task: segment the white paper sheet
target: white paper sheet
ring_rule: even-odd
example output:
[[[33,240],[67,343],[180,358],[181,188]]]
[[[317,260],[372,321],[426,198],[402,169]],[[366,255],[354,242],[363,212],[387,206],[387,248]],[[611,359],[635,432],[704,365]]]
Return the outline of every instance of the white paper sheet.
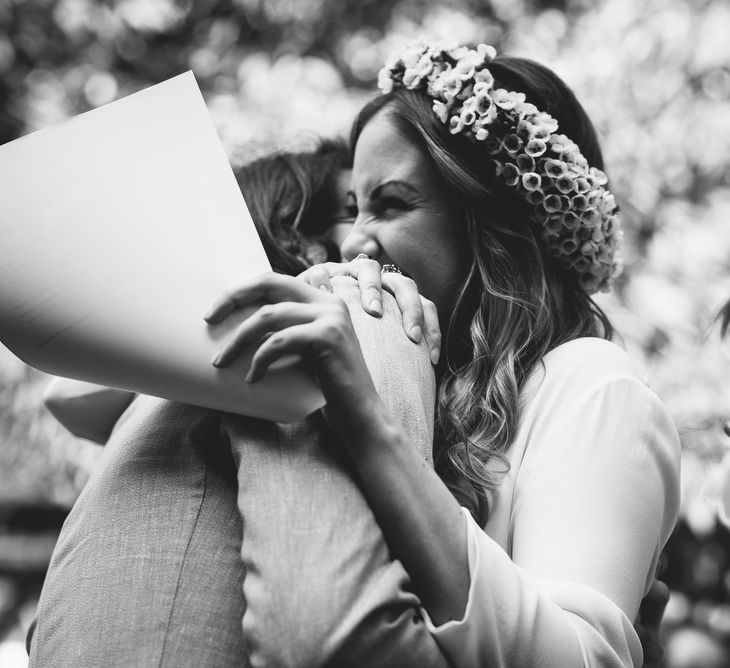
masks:
[[[270,267],[229,164],[191,71],[158,85],[0,147],[0,340],[23,361],[46,372],[222,410],[286,422],[300,419],[324,404],[319,390],[297,360],[289,359],[273,368],[262,381],[249,386],[243,379],[250,361],[250,352],[229,368],[217,371],[210,363],[222,341],[244,317],[242,313],[215,327],[207,326],[202,317],[220,294]]]

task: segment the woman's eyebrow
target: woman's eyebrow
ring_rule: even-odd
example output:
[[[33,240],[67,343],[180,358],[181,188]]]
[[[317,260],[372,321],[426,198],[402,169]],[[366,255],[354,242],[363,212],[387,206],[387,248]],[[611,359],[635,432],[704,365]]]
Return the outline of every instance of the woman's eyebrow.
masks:
[[[414,186],[407,182],[399,180],[392,180],[381,184],[373,189],[370,196],[371,200],[390,194],[386,191],[394,191],[394,194],[398,194],[406,196],[418,196],[418,191]]]

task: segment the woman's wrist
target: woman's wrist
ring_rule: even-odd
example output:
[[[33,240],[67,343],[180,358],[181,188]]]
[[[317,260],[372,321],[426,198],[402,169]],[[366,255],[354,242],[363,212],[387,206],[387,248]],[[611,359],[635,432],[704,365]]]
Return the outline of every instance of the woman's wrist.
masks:
[[[434,623],[438,625],[450,620],[463,618],[470,583],[466,542],[466,527],[460,507],[433,469],[424,459],[404,431],[381,405],[381,414],[373,411],[370,427],[366,430],[351,429],[348,440],[343,440],[352,458],[364,493],[394,556],[402,561],[412,580],[413,588]]]
[[[340,419],[332,413],[338,412],[336,408],[329,407],[325,409],[325,414],[331,426],[336,433],[356,464],[364,463],[371,458],[386,455],[389,450],[407,446],[408,437],[374,390],[373,395],[366,399],[362,408],[355,417],[350,411],[347,418]]]

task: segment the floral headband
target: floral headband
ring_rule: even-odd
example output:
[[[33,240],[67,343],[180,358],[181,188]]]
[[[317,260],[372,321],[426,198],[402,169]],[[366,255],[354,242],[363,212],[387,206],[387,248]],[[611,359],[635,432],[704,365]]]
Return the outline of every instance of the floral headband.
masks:
[[[557,259],[563,268],[577,273],[582,287],[588,294],[611,290],[613,279],[621,272],[621,261],[615,256],[623,235],[613,194],[606,187],[608,177],[600,170],[590,166],[576,144],[563,134],[557,134],[558,122],[526,100],[525,94],[494,87],[494,79],[486,65],[497,55],[493,47],[481,44],[475,49],[448,43],[429,44],[418,39],[387,61],[378,78],[378,86],[385,94],[397,87],[423,92],[433,99],[433,111],[454,135],[463,135],[473,142],[482,143],[498,177],[530,204],[532,217],[541,227],[541,235],[549,255]]]

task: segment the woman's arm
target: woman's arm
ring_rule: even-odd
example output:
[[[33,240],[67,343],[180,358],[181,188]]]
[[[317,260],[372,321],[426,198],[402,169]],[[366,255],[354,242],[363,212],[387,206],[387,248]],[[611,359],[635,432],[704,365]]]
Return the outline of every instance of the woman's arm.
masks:
[[[331,429],[353,456],[368,500],[394,556],[402,561],[425,608],[434,620],[458,619],[466,604],[469,579],[466,545],[466,531],[459,505],[432,469],[425,463],[379,397],[370,378],[347,308],[339,297],[286,276],[266,273],[222,297],[205,318],[212,324],[220,322],[235,309],[262,300],[270,302],[245,321],[221,349],[213,364],[226,366],[247,347],[269,334],[253,357],[248,380],[254,382],[264,375],[269,365],[284,354],[302,354],[312,367],[327,402],[323,412]]]
[[[512,559],[465,514],[468,529],[470,586],[466,613],[441,626],[433,619],[432,630],[455,666],[641,666],[641,650],[633,625],[641,597],[650,585],[659,551],[667,539],[676,518],[678,502],[678,442],[675,428],[656,396],[627,369],[625,354],[614,346],[602,370],[592,358],[570,361],[596,377],[593,388],[577,380],[575,368],[549,375],[535,398],[522,432],[531,434],[520,465],[511,513]],[[389,501],[383,479],[395,478],[392,489],[398,489],[399,458],[386,450],[371,460],[367,454],[356,455],[359,472],[365,470],[366,492],[395,553],[400,554],[416,585],[416,573],[401,550],[404,542],[395,531],[385,531],[399,507],[423,508],[425,501],[416,494],[396,502]],[[401,479],[404,488],[424,489],[425,475],[420,481]],[[430,613],[427,597],[416,587]],[[612,378],[597,388],[603,375]]]
[[[238,504],[245,529],[241,555],[248,572],[243,585],[248,607],[242,623],[254,664],[297,667],[332,665],[390,668],[445,668],[447,663],[420,616],[420,605],[401,563],[392,558],[381,530],[358,485],[346,453],[317,414],[291,427],[227,414],[222,425],[236,459],[238,475]],[[433,435],[435,378],[425,343],[415,344],[406,338],[401,323],[401,315],[392,295],[384,294],[382,318],[370,317],[360,306],[355,280],[336,277],[334,289],[347,306],[371,378],[378,394],[397,423],[407,432],[421,459],[430,463]]]
[[[368,430],[350,431],[340,427],[339,435],[355,463],[365,495],[395,557],[402,561],[425,610],[436,623],[462,618],[466,606],[469,584],[466,528],[460,506],[432,468],[417,456],[406,435],[387,414],[373,421]],[[326,413],[331,424],[337,420],[331,416],[336,409],[328,406]],[[375,402],[371,409],[373,417],[383,412]]]
[[[659,553],[674,524],[678,503],[678,441],[674,427],[656,397],[635,378],[617,379],[592,392],[586,387],[585,397],[568,396],[569,410],[553,393],[544,398],[546,418],[533,421],[534,442],[528,443],[515,486],[511,515],[511,560],[469,517],[471,584],[469,609],[465,618],[433,630],[447,654],[455,652],[464,658],[463,666],[476,666],[487,660],[496,665],[547,666],[641,666],[641,648],[632,624],[643,593],[648,590]],[[530,630],[531,643],[521,643],[520,633]]]
[[[443,626],[432,629],[456,666],[505,665],[538,666],[631,665],[642,652],[631,623],[653,572],[657,555],[672,526],[677,508],[678,447],[676,433],[657,399],[634,377],[629,385],[606,383],[604,388],[619,388],[612,396],[627,399],[616,405],[601,392],[590,393],[581,383],[571,395],[563,386],[533,403],[552,419],[550,435],[532,424],[530,452],[533,471],[515,499],[513,560],[463,512],[436,474],[407,445],[407,437],[381,404],[369,381],[344,306],[327,293],[293,284],[285,277],[265,276],[226,296],[210,313],[213,323],[236,307],[263,297],[277,304],[251,317],[221,352],[217,363],[226,364],[245,346],[272,332],[254,356],[250,379],[259,378],[273,360],[286,353],[303,353],[315,371],[327,401],[324,415],[352,456],[367,497],[394,556],[402,561],[432,621]],[[590,355],[560,378],[575,390],[574,375],[581,370],[593,377]],[[605,368],[615,370],[616,360],[610,359]],[[581,417],[578,405],[590,415]]]
[[[60,377],[54,377],[45,388],[43,399],[46,407],[60,423],[74,435],[102,444],[106,443],[118,419],[130,404],[136,394],[126,391]]]

